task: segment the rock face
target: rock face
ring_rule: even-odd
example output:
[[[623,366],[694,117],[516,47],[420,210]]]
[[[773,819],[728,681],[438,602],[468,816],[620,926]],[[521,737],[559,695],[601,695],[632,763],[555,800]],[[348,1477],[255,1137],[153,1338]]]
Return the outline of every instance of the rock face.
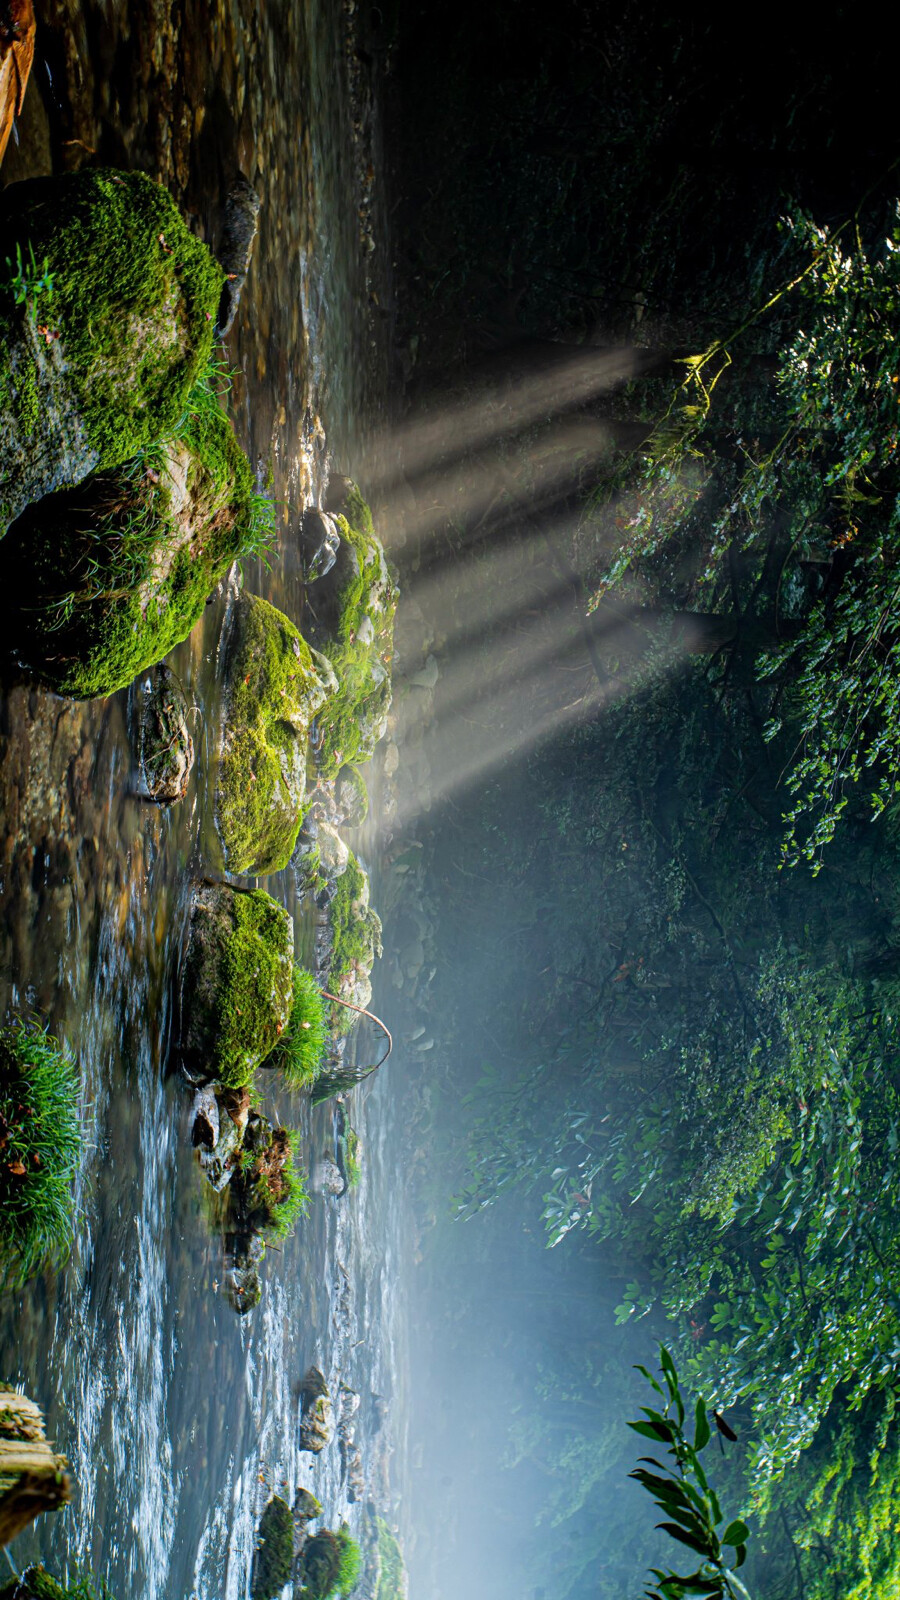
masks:
[[[159,805],[168,805],[184,798],[194,760],[194,747],[189,725],[190,710],[183,689],[171,669],[161,663],[142,677],[136,686],[133,707],[135,727],[134,741],[142,788],[147,797]]]
[[[207,248],[190,234],[166,191],[141,172],[86,171],[14,184],[0,192],[0,232],[6,256],[22,255],[20,304],[9,287],[0,294],[0,536],[28,504],[49,493],[78,483],[90,473],[115,468],[178,427],[192,386],[209,359],[223,275]]]
[[[301,518],[298,533],[298,541],[303,562],[304,579],[308,586],[327,575],[334,566],[340,546],[340,533],[333,517],[311,506],[305,510]]]
[[[227,652],[225,720],[217,795],[217,823],[229,871],[265,873],[285,868],[293,852],[304,813],[309,724],[337,686],[328,663],[311,650],[289,619],[267,602],[255,596],[240,596],[230,622]]]
[[[243,175],[239,175],[229,190],[224,209],[222,235],[217,258],[227,277],[221,293],[216,325],[216,338],[223,338],[232,328],[246,279],[258,226],[258,220],[261,203],[259,195]]]
[[[183,424],[182,436],[115,471],[91,475],[76,488],[51,495],[25,510],[0,544],[0,610],[5,648],[27,669],[58,692],[82,699],[108,695],[151,667],[188,634],[201,615],[208,595],[254,535],[254,480],[228,419],[214,407],[207,407]]]
[[[333,778],[344,763],[368,761],[386,730],[391,700],[390,666],[393,648],[393,627],[398,595],[381,544],[374,531],[371,514],[356,486],[345,479],[338,479],[323,520],[333,520],[340,540],[333,565],[318,577],[309,603],[313,618],[309,631],[310,639],[330,659],[339,681],[339,691],[317,721],[322,735],[316,763],[323,778]]]
[[[293,988],[293,924],[288,912],[262,891],[239,891],[224,883],[200,886],[194,893],[189,938],[181,989],[181,1054],[186,1070],[198,1080],[216,1081],[227,1087],[238,1087],[250,1081],[257,1065],[272,1051],[289,1019]]]

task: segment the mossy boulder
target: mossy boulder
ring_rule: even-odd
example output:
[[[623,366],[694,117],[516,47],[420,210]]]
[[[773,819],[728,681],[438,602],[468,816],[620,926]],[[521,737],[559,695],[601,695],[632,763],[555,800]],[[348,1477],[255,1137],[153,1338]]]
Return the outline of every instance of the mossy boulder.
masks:
[[[364,778],[357,768],[351,765],[346,765],[339,771],[335,784],[335,804],[344,822],[351,827],[361,826],[368,814],[369,804],[368,793]]]
[[[184,422],[182,437],[113,472],[92,475],[75,488],[48,496],[24,511],[0,545],[0,603],[5,647],[21,665],[57,692],[81,699],[105,696],[128,685],[187,636],[203,612],[207,597],[254,535],[256,508],[253,475],[226,416],[212,405]]]
[[[258,1528],[251,1589],[252,1600],[273,1600],[290,1579],[293,1561],[294,1527],[291,1509],[283,1499],[274,1495],[264,1509]]]
[[[320,741],[317,758],[321,776],[332,779],[344,764],[368,761],[386,730],[391,701],[391,669],[394,619],[398,597],[381,543],[375,533],[370,511],[355,484],[340,478],[333,500],[329,503],[341,540],[333,566],[315,585],[310,600],[309,638],[332,662],[340,688],[318,719]]]
[[[268,873],[284,868],[291,858],[304,815],[309,723],[337,687],[329,663],[312,651],[290,620],[264,599],[245,594],[238,599],[229,626],[226,675],[225,722],[218,780],[216,819],[229,872]]]
[[[329,1529],[322,1529],[304,1545],[300,1563],[301,1586],[299,1592],[304,1600],[328,1600],[333,1595],[348,1596],[356,1585],[360,1568],[360,1550],[344,1523],[337,1533]]]
[[[145,174],[89,170],[11,185],[0,193],[0,238],[12,268],[0,268],[0,535],[28,504],[53,491],[76,484],[92,472],[114,468],[177,427],[190,390],[209,358],[224,273],[205,246],[190,233],[169,195]]]
[[[293,985],[294,947],[293,923],[287,911],[261,890],[242,891],[224,883],[200,886],[194,893],[187,953],[182,976],[181,1005],[181,1056],[187,1072],[194,1077],[236,1088],[250,1081],[258,1064],[271,1052],[289,1022]]]
[[[380,917],[369,905],[369,879],[356,858],[350,854],[346,868],[338,879],[328,908],[331,933],[331,953],[327,989],[340,1000],[361,1008],[368,1007],[372,998],[371,974],[375,959],[382,954]],[[358,1019],[356,1013],[342,1005],[332,1005],[332,1032],[339,1037],[349,1033]]]

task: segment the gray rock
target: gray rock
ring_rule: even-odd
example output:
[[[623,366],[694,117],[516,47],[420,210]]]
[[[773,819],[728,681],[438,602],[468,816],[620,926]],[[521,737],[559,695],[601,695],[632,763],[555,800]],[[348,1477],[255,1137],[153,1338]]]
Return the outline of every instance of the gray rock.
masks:
[[[228,277],[222,291],[217,317],[216,338],[222,338],[229,332],[233,324],[249,269],[253,246],[258,228],[258,220],[261,203],[260,197],[246,178],[240,174],[229,190],[224,209],[222,235],[217,257]]]
[[[190,709],[181,685],[169,667],[160,663],[142,676],[135,687],[133,699],[136,753],[142,791],[146,797],[160,805],[170,805],[184,797],[194,761],[194,746],[188,723]]]

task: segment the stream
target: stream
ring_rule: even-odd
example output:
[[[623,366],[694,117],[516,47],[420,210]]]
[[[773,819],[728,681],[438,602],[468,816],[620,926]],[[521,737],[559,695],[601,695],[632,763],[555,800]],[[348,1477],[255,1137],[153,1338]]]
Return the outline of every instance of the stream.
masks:
[[[77,1235],[68,1265],[2,1300],[0,1370],[45,1408],[49,1436],[68,1459],[75,1488],[72,1508],[35,1524],[13,1550],[19,1568],[38,1556],[58,1574],[86,1567],[105,1577],[118,1600],[236,1600],[249,1592],[257,1520],[270,1494],[308,1487],[323,1503],[325,1523],[358,1529],[367,1502],[392,1521],[398,1481],[390,1458],[402,1434],[399,1147],[388,1072],[354,1092],[353,1119],[364,1149],[361,1186],[341,1199],[316,1194],[294,1237],[266,1254],[261,1305],[240,1319],[225,1300],[222,1233],[190,1143],[190,1090],[166,1068],[193,880],[222,869],[211,812],[220,714],[219,636],[230,598],[224,585],[191,638],[168,658],[195,707],[196,761],[186,799],[165,812],[139,798],[129,739],[130,695],[78,705],[22,684],[5,685],[0,700],[0,980],[4,1015],[36,1013],[71,1047],[81,1067],[87,1155],[79,1181]],[[239,437],[278,501],[283,536],[270,571],[254,563],[243,582],[301,622],[303,598],[294,532],[299,511],[321,492],[327,460],[360,478],[379,405],[380,334],[371,317],[383,224],[373,200],[378,108],[355,42],[353,5],[311,0],[303,8],[231,2],[186,7],[177,19],[162,4],[142,6],[139,22],[122,0],[90,12],[51,0],[44,8],[34,82],[5,181],[38,173],[86,149],[113,163],[143,167],[168,186],[191,221],[213,245],[225,186],[239,167],[262,192],[261,235],[226,357],[235,370],[229,402]],[[352,1499],[336,1438],[318,1458],[298,1453],[299,1382],[311,1362],[324,1370],[340,1421],[343,1385],[361,1397],[352,1435],[362,1457],[366,1491]],[[309,1107],[269,1087],[264,1108],[301,1129],[308,1167],[333,1148],[332,1107]],[[289,870],[261,881],[296,916],[297,958],[311,963],[315,928]],[[370,821],[348,837],[373,873],[373,901],[378,906],[377,792]]]

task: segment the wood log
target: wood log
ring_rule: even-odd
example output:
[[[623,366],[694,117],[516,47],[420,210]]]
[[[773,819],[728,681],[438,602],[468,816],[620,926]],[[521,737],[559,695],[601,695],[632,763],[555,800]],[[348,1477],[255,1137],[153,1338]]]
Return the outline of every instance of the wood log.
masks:
[[[34,56],[36,26],[32,0],[0,0],[0,164],[3,159],[14,121],[21,113],[26,88]]]
[[[41,1512],[59,1508],[70,1500],[71,1488],[64,1458],[56,1454],[45,1437],[43,1416],[37,1405],[25,1396],[10,1388],[0,1386],[0,1546],[5,1546]]]

